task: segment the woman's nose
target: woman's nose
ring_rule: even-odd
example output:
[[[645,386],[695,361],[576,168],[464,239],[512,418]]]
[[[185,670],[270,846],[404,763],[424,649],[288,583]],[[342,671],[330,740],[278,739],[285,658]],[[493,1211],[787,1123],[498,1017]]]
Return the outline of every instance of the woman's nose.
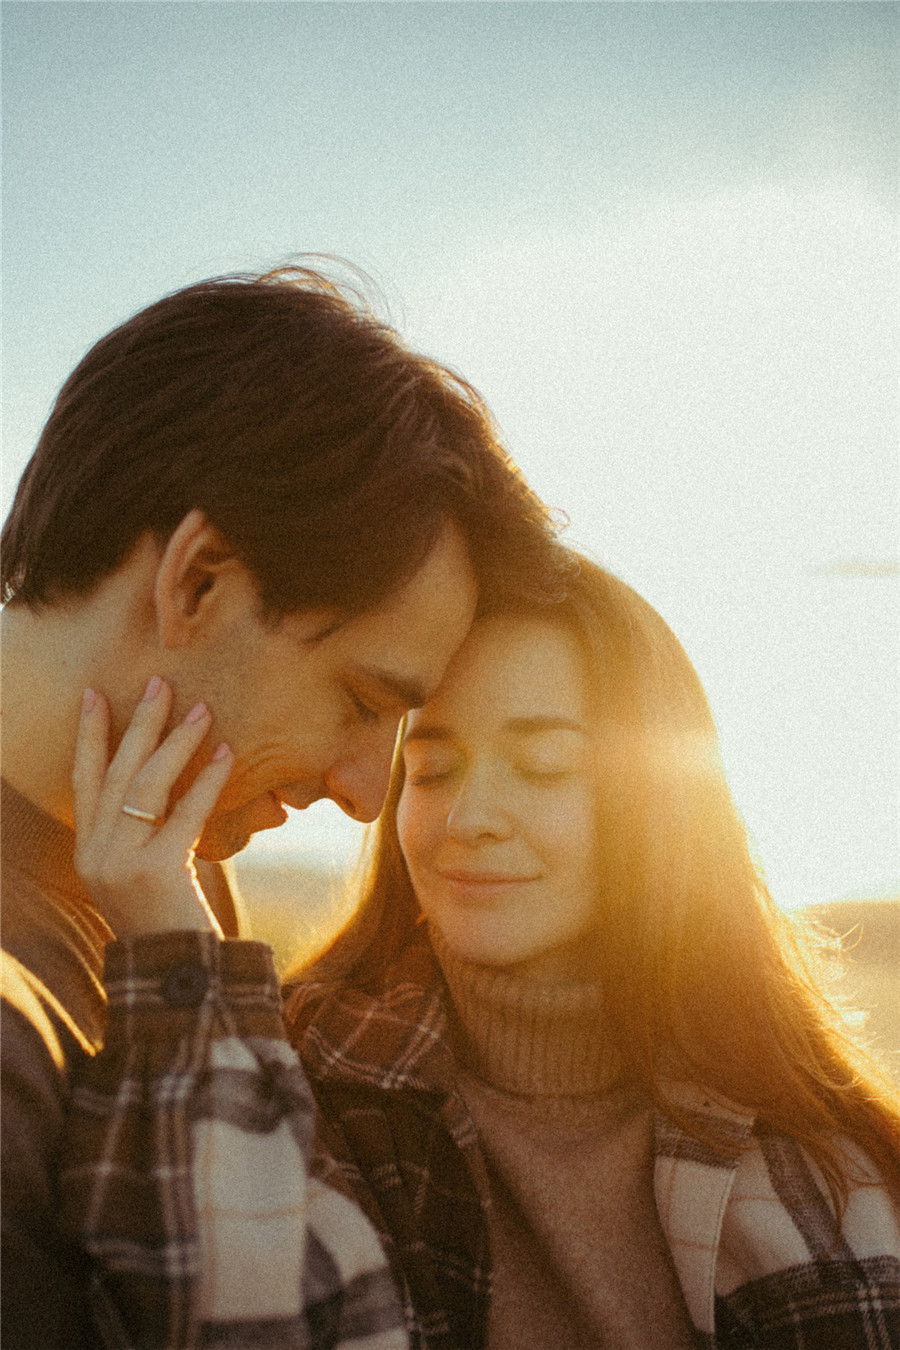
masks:
[[[505,838],[512,833],[513,825],[501,786],[488,770],[473,770],[466,775],[452,804],[447,819],[447,833],[463,842],[472,842],[485,837]]]

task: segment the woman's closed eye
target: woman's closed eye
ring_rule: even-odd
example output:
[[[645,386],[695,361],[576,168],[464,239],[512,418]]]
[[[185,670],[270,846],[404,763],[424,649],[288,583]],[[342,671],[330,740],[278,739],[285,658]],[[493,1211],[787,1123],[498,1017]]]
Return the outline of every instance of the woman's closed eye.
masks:
[[[568,728],[554,728],[525,735],[509,746],[507,751],[509,764],[516,775],[526,782],[541,786],[550,786],[561,783],[577,775],[585,766],[587,742],[581,734]]]
[[[569,764],[563,765],[558,765],[534,763],[516,764],[515,769],[519,776],[527,782],[548,786],[560,783],[574,776],[577,771],[575,767]]]
[[[405,782],[412,786],[424,787],[442,782],[451,777],[458,767],[457,757],[444,753],[436,752],[422,753],[415,750],[406,750],[404,754]]]

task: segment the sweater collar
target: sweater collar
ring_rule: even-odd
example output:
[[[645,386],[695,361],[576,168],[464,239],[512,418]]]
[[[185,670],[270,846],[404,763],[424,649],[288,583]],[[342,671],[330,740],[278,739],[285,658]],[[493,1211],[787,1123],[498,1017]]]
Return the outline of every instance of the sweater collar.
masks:
[[[51,816],[20,793],[4,778],[1,782],[0,808],[4,827],[10,839],[15,838],[15,851],[7,851],[7,862],[42,887],[49,887],[68,896],[93,910],[93,902],[77,875],[74,863],[75,835],[73,830]]]
[[[452,953],[433,926],[430,937],[451,996],[455,1037],[461,1062],[479,1077],[499,1089],[532,1097],[559,1096],[591,1096],[611,1089],[620,1078],[619,1057],[610,1043],[601,990],[596,983],[554,983],[521,976],[503,969],[474,964]]]

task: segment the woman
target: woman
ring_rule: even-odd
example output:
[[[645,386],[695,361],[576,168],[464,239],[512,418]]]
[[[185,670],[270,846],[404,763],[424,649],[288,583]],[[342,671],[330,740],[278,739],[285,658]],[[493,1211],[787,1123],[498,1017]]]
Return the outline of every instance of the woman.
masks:
[[[887,1084],[851,1041],[816,983],[813,957],[766,894],[724,779],[712,720],[698,679],[674,636],[650,606],[609,574],[583,560],[566,599],[554,607],[524,607],[481,617],[430,704],[410,715],[361,906],[353,922],[315,966],[289,982],[285,1020],[319,1108],[319,1155],[329,1180],[358,1202],[382,1237],[401,1293],[412,1344],[432,1350],[528,1350],[533,1347],[831,1346],[892,1347],[900,1343],[900,1112]],[[172,859],[199,823],[182,819],[176,848],[169,845],[179,809],[153,839],[152,884],[173,886]],[[112,904],[124,870],[91,862],[93,809],[82,812],[82,860],[88,880]],[[143,1101],[153,1099],[161,1056],[143,1053]],[[91,1143],[76,1147],[69,1178],[91,1174]],[[72,1208],[76,1228],[98,1211],[84,1195]],[[188,1119],[203,1091],[202,1072],[186,1091]],[[90,1248],[104,1260],[109,1247],[95,1223]],[[203,1066],[203,1052],[190,1053],[182,1026],[179,1055]],[[168,740],[141,772],[160,772]],[[254,1048],[252,1027],[235,1029]]]
[[[766,893],[724,779],[712,717],[696,674],[673,634],[650,606],[617,579],[584,560],[566,600],[554,609],[496,614],[479,621],[431,703],[410,715],[362,904],[351,927],[287,993],[287,1026],[318,1100],[323,1144],[383,1236],[424,1344],[463,1347],[762,1345],[900,1345],[900,1109],[816,985],[811,955]]]

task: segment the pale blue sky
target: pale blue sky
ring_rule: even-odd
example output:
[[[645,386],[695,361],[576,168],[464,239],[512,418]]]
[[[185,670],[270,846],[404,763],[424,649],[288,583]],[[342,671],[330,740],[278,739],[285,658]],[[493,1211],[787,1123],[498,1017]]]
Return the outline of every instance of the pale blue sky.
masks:
[[[897,531],[897,5],[874,3],[82,3],[4,2],[4,511],[57,388],[88,345],[117,321],[166,291],[208,274],[273,264],[305,249],[344,254],[376,276],[407,339],[459,368],[482,389],[534,486],[572,517],[571,536],[647,593],[681,635],[710,690],[735,787],[780,900],[787,904],[887,888],[898,881]],[[347,834],[319,811],[289,827],[278,843],[344,850]],[[857,562],[882,562],[880,575],[853,575]]]

